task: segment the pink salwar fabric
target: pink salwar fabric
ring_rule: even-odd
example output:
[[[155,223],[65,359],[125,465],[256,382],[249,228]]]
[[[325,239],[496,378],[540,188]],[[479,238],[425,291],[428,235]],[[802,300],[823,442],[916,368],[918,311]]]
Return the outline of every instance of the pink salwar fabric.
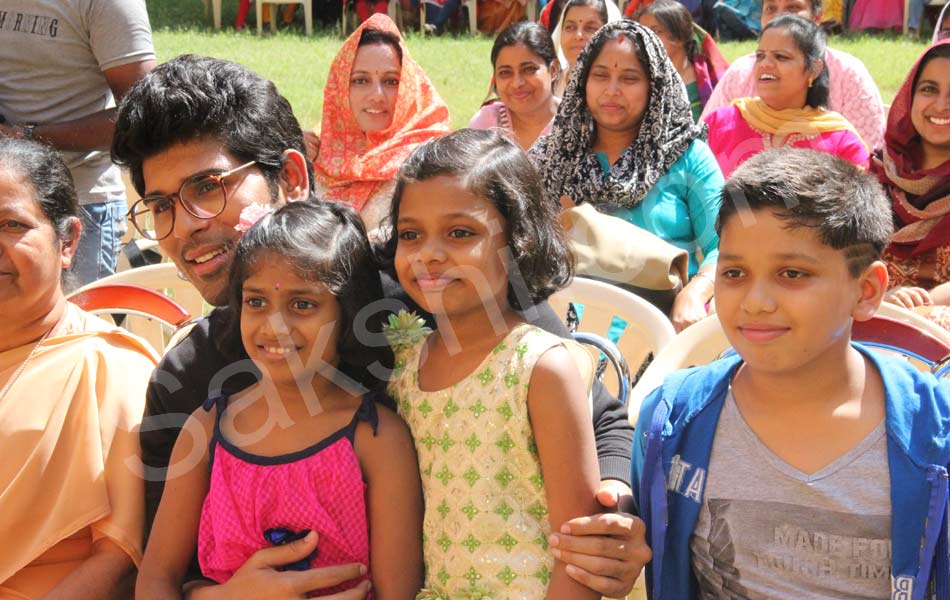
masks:
[[[708,144],[718,162],[724,177],[728,178],[741,163],[766,148],[767,143],[772,147],[771,136],[753,129],[743,117],[736,106],[728,106],[712,113],[705,118],[709,128]],[[833,154],[866,168],[869,160],[869,154],[863,142],[850,130],[839,130],[806,136],[799,134],[788,135],[783,146],[811,149]]]
[[[830,93],[828,109],[840,113],[858,130],[862,139],[871,150],[882,148],[884,143],[885,113],[880,93],[869,72],[860,60],[849,54],[828,47],[826,58],[830,79]],[[736,59],[720,80],[705,106],[702,117],[704,119],[715,111],[727,106],[735,99],[757,96],[753,72],[755,61],[754,53]]]

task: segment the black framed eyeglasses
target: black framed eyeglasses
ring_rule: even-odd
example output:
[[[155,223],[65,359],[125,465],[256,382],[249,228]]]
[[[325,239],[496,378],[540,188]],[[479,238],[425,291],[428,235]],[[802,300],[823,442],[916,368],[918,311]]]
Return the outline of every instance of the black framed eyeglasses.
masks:
[[[195,218],[210,219],[217,217],[225,210],[228,200],[228,191],[223,179],[258,163],[254,160],[222,173],[206,173],[193,175],[184,181],[176,193],[168,195],[148,195],[135,202],[128,213],[128,218],[139,233],[146,238],[157,241],[165,238],[173,232],[175,221],[175,204],[179,205]]]

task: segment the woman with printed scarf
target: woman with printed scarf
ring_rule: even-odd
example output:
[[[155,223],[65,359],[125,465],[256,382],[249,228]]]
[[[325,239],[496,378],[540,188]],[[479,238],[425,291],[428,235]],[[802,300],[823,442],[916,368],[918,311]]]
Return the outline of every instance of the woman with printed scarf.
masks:
[[[645,26],[626,20],[608,24],[596,33],[580,55],[549,135],[540,138],[530,152],[540,170],[550,202],[566,196],[576,203],[591,202],[598,210],[626,220],[689,253],[689,281],[674,300],[671,317],[678,331],[705,317],[713,286],[718,242],[714,229],[723,179],[716,161],[703,139],[704,127],[693,122],[685,87],[658,37]]]

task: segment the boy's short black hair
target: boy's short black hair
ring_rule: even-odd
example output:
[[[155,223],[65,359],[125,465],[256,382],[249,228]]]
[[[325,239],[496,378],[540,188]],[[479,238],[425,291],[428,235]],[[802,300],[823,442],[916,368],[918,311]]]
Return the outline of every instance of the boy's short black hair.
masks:
[[[806,227],[815,229],[823,244],[839,250],[845,250],[850,272],[853,277],[860,275],[868,265],[880,258],[893,230],[893,219],[890,204],[880,184],[868,173],[852,163],[828,153],[805,149],[780,148],[761,151],[741,165],[726,182],[722,194],[722,203],[716,224],[717,234],[721,235],[724,224],[740,211],[772,210],[792,228]]]
[[[395,255],[398,238],[395,228],[398,218],[401,198],[406,185],[443,175],[454,176],[473,194],[487,198],[505,218],[507,244],[510,251],[508,302],[515,310],[524,311],[569,284],[573,277],[575,260],[558,219],[559,207],[546,201],[538,172],[524,151],[506,136],[491,130],[463,129],[423,144],[413,152],[400,169],[391,207],[390,222],[393,226],[391,237],[381,249],[381,255],[388,263]]]
[[[272,195],[276,195],[283,153],[290,148],[306,155],[302,131],[289,102],[280,94],[273,83],[243,66],[233,62],[195,55],[182,55],[156,67],[133,86],[118,107],[112,150],[112,161],[129,169],[133,185],[140,195],[146,191],[142,171],[143,161],[177,144],[190,142],[203,138],[218,139],[228,152],[242,163],[254,160],[268,182]],[[312,189],[313,175],[311,161],[306,161]]]

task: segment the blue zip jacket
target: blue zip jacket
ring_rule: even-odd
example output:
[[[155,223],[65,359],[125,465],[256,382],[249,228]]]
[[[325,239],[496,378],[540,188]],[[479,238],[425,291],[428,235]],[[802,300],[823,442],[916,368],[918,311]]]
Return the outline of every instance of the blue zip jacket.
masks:
[[[654,554],[646,569],[648,596],[653,600],[685,600],[698,597],[698,585],[692,570],[689,542],[699,516],[713,440],[728,388],[742,358],[734,356],[710,364],[673,373],[642,404],[633,449],[632,486],[639,513],[647,526],[647,540]],[[950,600],[950,551],[948,547],[948,466],[950,462],[950,386],[898,359],[872,352],[858,344],[854,344],[879,371],[885,388],[887,449],[892,509],[892,600]],[[673,464],[679,469],[676,477],[668,477]],[[678,484],[677,489],[668,489],[668,480]]]

